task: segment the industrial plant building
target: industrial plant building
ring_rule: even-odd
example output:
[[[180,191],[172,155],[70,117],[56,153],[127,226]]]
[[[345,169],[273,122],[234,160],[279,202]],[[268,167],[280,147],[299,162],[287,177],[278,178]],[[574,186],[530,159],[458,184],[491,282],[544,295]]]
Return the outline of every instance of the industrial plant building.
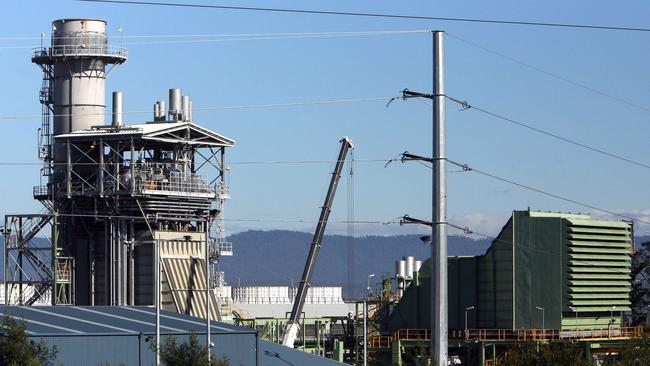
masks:
[[[224,294],[223,274],[217,267],[220,258],[234,254],[232,246],[225,238],[223,221],[224,203],[230,197],[226,179],[225,150],[235,145],[234,140],[201,126],[194,120],[192,100],[178,88],[168,89],[169,100],[154,101],[151,116],[134,121],[134,115],[124,112],[125,99],[122,92],[113,92],[109,123],[105,121],[105,81],[114,68],[126,62],[127,50],[109,44],[105,21],[93,19],[63,19],[52,22],[51,44],[33,49],[31,61],[40,67],[43,76],[39,97],[42,108],[42,121],[39,131],[39,157],[42,161],[40,184],[34,187],[32,196],[44,206],[39,213],[6,215],[2,231],[4,247],[2,314],[24,321],[30,339],[58,346],[58,362],[68,365],[111,364],[152,364],[156,356],[152,342],[158,332],[162,341],[171,336],[183,342],[194,332],[204,343],[210,338],[214,357],[226,357],[231,363],[245,365],[332,364],[336,362],[261,340],[259,328],[234,326],[219,322],[222,310],[231,312],[232,308],[220,303],[214,293]],[[340,300],[340,288],[334,288],[326,294],[327,301]],[[311,290],[313,301],[321,301],[322,287]],[[156,326],[156,309],[161,308],[160,327]],[[305,343],[304,331],[300,340]]]
[[[221,221],[224,201],[229,197],[224,174],[225,149],[234,146],[233,140],[198,125],[193,119],[192,101],[177,88],[169,89],[169,101],[155,101],[151,117],[142,122],[127,124],[123,109],[124,99],[122,92],[112,93],[111,124],[105,124],[105,81],[112,68],[127,61],[126,49],[109,45],[105,21],[90,19],[64,19],[52,22],[52,45],[33,50],[32,61],[42,69],[43,77],[40,99],[43,109],[43,119],[39,134],[39,157],[43,160],[42,183],[34,188],[34,197],[45,207],[41,213],[28,215],[8,215],[5,219],[5,299],[17,299],[18,305],[31,305],[50,292],[52,305],[154,305],[158,298],[163,309],[195,316],[219,318],[218,306],[211,289],[218,281],[215,275],[210,278],[208,269],[223,255],[232,254],[232,248],[223,238]],[[34,244],[32,239],[46,228],[52,231],[40,234],[52,239],[48,249]],[[31,294],[24,293],[27,282],[33,286]],[[37,272],[28,280],[25,273]]]
[[[621,326],[621,314],[630,310],[632,235],[632,226],[629,222],[596,220],[587,215],[525,211],[515,211],[484,255],[472,257],[452,257],[448,258],[449,310],[449,330],[476,329],[555,329],[559,330],[602,329]],[[430,327],[430,274],[431,260],[425,262],[391,315],[391,328],[395,330],[405,328],[421,329]]]
[[[113,68],[126,62],[127,50],[109,45],[104,20],[65,19],[53,21],[51,46],[35,48],[30,59],[41,68],[43,79],[39,95],[43,113],[39,136],[39,158],[43,161],[40,184],[33,188],[33,197],[44,206],[39,213],[6,215],[3,228],[4,256],[3,313],[25,320],[30,339],[58,346],[61,362],[67,365],[109,363],[152,364],[151,335],[156,333],[155,309],[162,308],[160,334],[185,340],[190,333],[214,338],[214,355],[243,365],[310,364],[335,364],[288,348],[302,344],[302,350],[360,365],[369,351],[373,361],[386,360],[389,353],[399,366],[404,345],[418,346],[431,340],[431,260],[422,262],[409,255],[396,263],[395,275],[382,276],[380,292],[371,292],[369,273],[367,298],[345,304],[339,287],[311,287],[311,278],[339,178],[352,141],[343,137],[341,148],[299,286],[227,286],[217,265],[223,256],[233,255],[232,244],[225,239],[224,206],[230,195],[226,177],[226,152],[236,141],[199,125],[194,119],[192,100],[178,88],[168,89],[169,100],[154,101],[151,116],[127,123],[134,116],[124,113],[124,93],[113,91],[110,123],[105,122],[105,81]],[[448,258],[449,345],[453,348],[468,350],[479,342],[484,362],[486,343],[518,341],[520,334],[542,340],[628,337],[623,314],[631,311],[633,227],[631,222],[592,219],[589,215],[515,210],[484,255]],[[238,326],[220,323],[222,312]],[[260,340],[282,341],[286,347]]]

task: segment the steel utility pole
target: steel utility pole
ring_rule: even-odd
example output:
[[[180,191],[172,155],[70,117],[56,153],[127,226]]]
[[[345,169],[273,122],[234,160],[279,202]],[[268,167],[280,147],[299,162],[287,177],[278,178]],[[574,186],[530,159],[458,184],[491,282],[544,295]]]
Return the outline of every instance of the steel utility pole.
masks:
[[[445,134],[445,101],[444,78],[444,31],[432,31],[433,39],[433,150],[432,219],[433,223],[432,236],[432,271],[434,279],[431,283],[431,294],[435,301],[431,307],[431,329],[432,334],[431,341],[431,365],[438,366],[447,366],[448,354],[448,303],[447,268],[447,232],[446,228],[447,212],[446,171]]]

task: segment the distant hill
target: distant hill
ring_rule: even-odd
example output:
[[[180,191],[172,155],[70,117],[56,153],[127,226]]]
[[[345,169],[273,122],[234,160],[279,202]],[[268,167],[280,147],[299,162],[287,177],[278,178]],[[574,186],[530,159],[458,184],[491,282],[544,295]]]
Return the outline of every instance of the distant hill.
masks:
[[[272,231],[247,231],[229,236],[229,240],[233,242],[235,256],[222,258],[219,269],[226,272],[226,281],[234,286],[239,282],[243,285],[290,285],[292,278],[296,285],[302,274],[312,237],[311,233],[281,230]],[[377,276],[373,279],[376,284],[383,273],[394,274],[394,261],[410,254],[420,261],[430,257],[430,245],[421,241],[419,235],[401,235],[399,236],[367,236],[354,238],[354,273],[353,294],[363,294],[366,287],[367,275],[374,272]],[[313,285],[339,285],[345,288],[347,280],[347,237],[340,235],[326,235],[319,254],[313,279]],[[450,256],[466,256],[483,254],[490,244],[490,239],[476,240],[466,237],[450,236],[448,240],[448,251]],[[642,236],[634,240],[638,249],[642,243],[650,241],[650,236]],[[46,239],[36,239],[37,245],[47,245]],[[0,251],[1,258],[4,251]]]
[[[302,274],[313,234],[301,232],[277,230],[275,231],[248,231],[230,236],[229,240],[233,242],[235,256],[223,258],[219,269],[225,271],[227,282],[235,285],[239,282],[243,285],[290,285],[292,279],[296,284]],[[354,238],[354,294],[362,293],[366,287],[368,274],[376,273],[375,282],[379,282],[382,273],[394,274],[394,261],[410,254],[420,261],[430,257],[430,245],[421,241],[419,235],[401,235],[399,236],[368,236]],[[321,246],[312,283],[316,285],[340,285],[345,287],[347,280],[347,237],[340,235],[326,235]],[[475,255],[482,254],[490,244],[489,240],[475,240],[466,237],[450,236],[448,243],[448,251],[451,256]]]

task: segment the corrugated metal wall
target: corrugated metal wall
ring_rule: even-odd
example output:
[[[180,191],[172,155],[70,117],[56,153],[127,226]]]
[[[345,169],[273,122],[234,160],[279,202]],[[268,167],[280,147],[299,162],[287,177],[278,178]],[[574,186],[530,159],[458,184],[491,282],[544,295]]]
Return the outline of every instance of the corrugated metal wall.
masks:
[[[527,328],[525,329],[559,328],[560,324],[562,301],[562,254],[563,250],[562,237],[562,219],[559,215],[534,217],[535,213],[526,211],[513,212],[514,231],[515,267],[514,275],[515,283],[514,291],[515,305],[513,329]]]
[[[484,328],[511,328],[513,323],[513,253],[512,237],[513,223],[511,218],[506,224],[499,235],[485,255],[478,257],[478,278],[477,282],[478,304],[478,326]]]
[[[155,365],[155,354],[151,349],[147,340],[147,335],[91,335],[85,334],[78,336],[67,335],[63,336],[46,336],[30,337],[30,340],[38,341],[42,340],[51,345],[56,345],[58,351],[57,362],[67,366],[82,366],[107,364],[114,365]],[[228,357],[231,365],[256,365],[257,351],[256,335],[252,334],[234,334],[213,334],[212,341],[215,345],[212,352],[217,358]],[[175,335],[176,340],[180,343],[188,341],[189,335]],[[199,336],[199,342],[205,345],[205,336]]]
[[[206,263],[205,258],[206,238],[203,233],[173,232],[166,232],[156,231],[156,235],[161,241],[160,247],[161,263],[161,295],[162,307],[168,310],[197,317],[206,318],[206,290],[208,286],[206,279]],[[209,295],[211,319],[218,320],[217,303],[213,292]]]
[[[473,309],[467,311],[467,328],[476,328],[477,324],[476,322],[477,318],[476,312],[477,306],[477,261],[478,257],[450,257],[448,260],[448,292],[449,316],[448,320],[450,329],[464,329],[465,325],[465,313],[467,308],[474,307]]]

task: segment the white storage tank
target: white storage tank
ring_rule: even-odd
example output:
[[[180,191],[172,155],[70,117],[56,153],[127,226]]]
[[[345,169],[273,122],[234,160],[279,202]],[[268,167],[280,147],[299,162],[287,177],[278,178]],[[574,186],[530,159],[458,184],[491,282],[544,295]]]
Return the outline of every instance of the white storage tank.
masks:
[[[414,270],[415,272],[419,272],[420,269],[422,265],[422,261],[416,260],[414,263]]]
[[[407,277],[406,276],[406,262],[403,260],[399,260],[395,262],[396,266],[396,277],[403,278]]]
[[[407,278],[411,278],[413,277],[414,267],[414,257],[412,256],[407,256],[403,258],[406,262],[406,276]]]

